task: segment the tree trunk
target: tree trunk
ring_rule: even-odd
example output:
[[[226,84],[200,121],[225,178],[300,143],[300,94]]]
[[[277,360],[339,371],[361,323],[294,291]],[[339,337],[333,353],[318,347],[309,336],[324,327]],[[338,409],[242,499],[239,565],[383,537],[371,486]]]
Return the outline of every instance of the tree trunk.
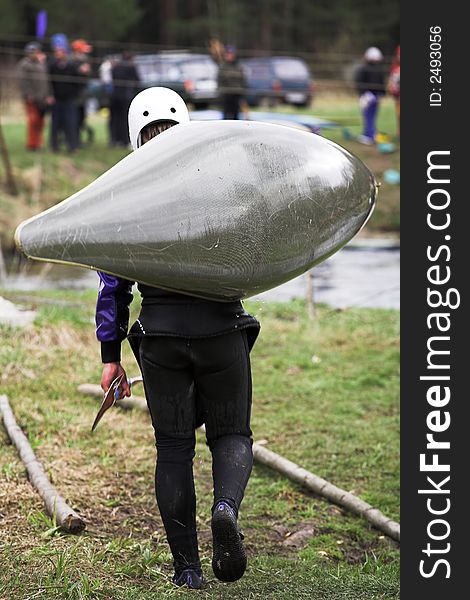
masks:
[[[11,165],[8,149],[4,138],[1,123],[0,124],[0,153],[1,153],[5,171],[6,183],[6,189],[9,194],[14,195],[18,195],[18,189],[16,183]]]

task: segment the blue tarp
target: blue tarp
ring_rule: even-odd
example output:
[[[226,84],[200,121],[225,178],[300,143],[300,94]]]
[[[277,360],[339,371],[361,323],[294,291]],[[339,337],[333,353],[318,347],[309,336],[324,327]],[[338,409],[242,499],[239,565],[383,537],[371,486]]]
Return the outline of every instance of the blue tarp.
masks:
[[[339,124],[332,121],[327,121],[320,118],[308,115],[277,112],[267,112],[249,111],[249,120],[296,126],[307,129],[317,134],[323,128],[339,127]],[[218,110],[199,110],[190,112],[190,119],[195,121],[216,120],[222,119],[222,111]]]

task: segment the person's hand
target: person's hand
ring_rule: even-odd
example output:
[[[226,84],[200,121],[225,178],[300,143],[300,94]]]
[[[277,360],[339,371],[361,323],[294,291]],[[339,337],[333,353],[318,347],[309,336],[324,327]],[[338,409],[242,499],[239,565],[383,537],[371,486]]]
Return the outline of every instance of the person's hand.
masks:
[[[55,98],[52,96],[47,96],[46,99],[46,103],[47,105],[51,105],[55,103]]]
[[[375,97],[373,93],[369,91],[366,91],[360,96],[359,101],[360,108],[363,110],[366,110],[370,104],[374,101],[375,101]]]
[[[131,392],[126,373],[120,362],[104,363],[101,382],[101,387],[105,393],[106,393],[114,380],[118,377],[122,375],[122,380],[118,388],[119,393],[118,398],[129,397],[131,396]]]
[[[89,74],[91,70],[90,64],[88,63],[82,63],[79,67],[79,72],[82,74]]]

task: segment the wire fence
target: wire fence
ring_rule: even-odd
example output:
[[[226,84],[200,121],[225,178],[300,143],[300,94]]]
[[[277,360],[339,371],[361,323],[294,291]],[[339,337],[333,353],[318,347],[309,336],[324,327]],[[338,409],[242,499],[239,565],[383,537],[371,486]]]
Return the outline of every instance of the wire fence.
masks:
[[[343,52],[291,52],[272,50],[268,52],[258,48],[239,48],[238,53],[240,59],[273,56],[288,56],[302,59],[308,66],[313,78],[316,95],[323,93],[331,93],[348,95],[355,94],[354,75],[362,60],[362,55]],[[209,46],[187,46],[183,48],[160,44],[138,43],[133,42],[119,43],[103,40],[88,40],[94,51],[85,59],[91,66],[91,73],[86,79],[99,79],[99,68],[108,57],[119,58],[123,51],[130,51],[135,55],[164,55],[168,53],[182,53],[210,55]],[[24,55],[24,48],[27,43],[37,39],[28,36],[3,34],[0,38],[0,79],[3,89],[5,103],[19,98],[16,67]],[[84,83],[84,75],[66,77],[55,75],[54,81]],[[388,73],[393,60],[393,56],[385,56],[383,62],[384,73]],[[51,53],[51,38],[45,38],[41,42],[45,53]],[[267,97],[277,95],[271,88],[257,90]],[[135,82],[121,80],[114,82],[121,86],[135,87]],[[151,82],[152,85],[158,85],[158,80]],[[144,84],[150,83],[143,80]]]

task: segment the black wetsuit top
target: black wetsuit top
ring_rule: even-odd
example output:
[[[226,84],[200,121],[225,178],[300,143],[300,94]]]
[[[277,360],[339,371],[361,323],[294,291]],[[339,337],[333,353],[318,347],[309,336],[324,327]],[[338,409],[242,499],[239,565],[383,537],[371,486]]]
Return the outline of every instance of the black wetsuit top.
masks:
[[[228,302],[218,302],[181,294],[138,283],[138,288],[142,297],[141,311],[138,319],[131,327],[128,336],[135,352],[135,342],[143,336],[152,335],[191,338],[207,338],[243,329],[247,329],[247,339],[250,350],[254,344],[259,333],[260,325],[256,318],[248,314],[244,309],[240,301]],[[120,360],[120,349],[122,340],[127,336],[129,317],[129,307],[133,297],[131,291],[133,282],[99,272],[101,283],[96,313],[97,335],[100,341],[103,362],[116,362]]]

